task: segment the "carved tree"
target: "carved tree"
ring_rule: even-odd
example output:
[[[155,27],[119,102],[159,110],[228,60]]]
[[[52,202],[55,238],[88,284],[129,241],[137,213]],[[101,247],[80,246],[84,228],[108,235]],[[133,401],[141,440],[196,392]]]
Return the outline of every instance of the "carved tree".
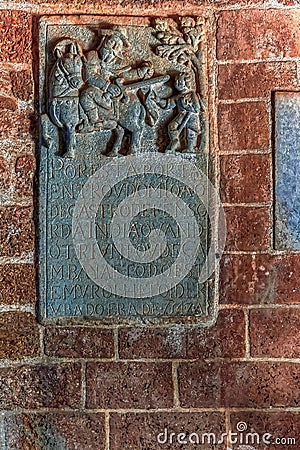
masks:
[[[188,65],[191,61],[200,74],[201,72],[201,61],[202,57],[201,46],[204,34],[203,27],[204,24],[202,19],[189,17],[180,17],[179,22],[173,25],[164,19],[156,19],[154,27],[156,38],[162,43],[156,47],[156,53],[160,56],[183,65]]]

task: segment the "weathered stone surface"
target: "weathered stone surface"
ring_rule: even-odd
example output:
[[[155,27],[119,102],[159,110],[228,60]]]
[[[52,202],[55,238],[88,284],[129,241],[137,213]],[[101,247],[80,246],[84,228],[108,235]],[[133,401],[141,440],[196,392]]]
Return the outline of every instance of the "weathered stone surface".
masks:
[[[32,43],[31,38],[31,29],[32,25],[31,18],[31,14],[20,10],[1,10],[1,17],[0,28],[1,32],[0,53],[0,61],[6,61],[20,63],[24,63],[31,60],[31,47]]]
[[[1,111],[0,124],[0,139],[5,139],[7,138],[12,139],[19,138],[30,137],[33,130],[33,123],[34,119],[32,115],[27,112],[22,112],[7,110]]]
[[[73,358],[112,358],[114,355],[114,338],[112,330],[95,328],[72,327],[68,328],[49,327],[45,331],[45,353],[50,356]]]
[[[172,371],[171,364],[167,363],[154,363],[132,362],[128,363],[120,362],[113,362],[103,363],[91,362],[87,364],[86,380],[87,386],[87,407],[91,409],[100,408],[140,408],[144,409],[155,408],[168,408],[173,406],[173,394]]]
[[[39,10],[46,14],[53,13],[53,9],[61,10],[62,8],[70,14],[72,13],[77,14],[79,13],[84,14],[103,13],[103,10],[107,10],[109,14],[113,14],[118,15],[122,13],[129,15],[133,8],[136,15],[143,15],[146,9],[152,14],[156,16],[158,11],[167,11],[173,14],[183,14],[188,8],[189,14],[193,5],[193,13],[195,14],[202,11],[203,6],[216,7],[237,6],[262,6],[262,0],[191,0],[183,2],[179,0],[143,0],[142,4],[139,0],[106,0],[104,4],[93,3],[91,0],[76,0],[72,2],[69,0],[62,2],[62,0],[48,0],[46,4],[44,0],[33,0],[30,4],[39,6]],[[277,0],[276,6],[298,6],[297,0]],[[16,5],[21,3],[21,0],[15,0]]]
[[[221,13],[218,23],[218,58],[224,60],[249,60],[276,57],[280,58],[285,57],[298,57],[300,45],[300,33],[299,29],[300,17],[298,10],[267,10],[251,9],[253,10],[225,11]]]
[[[239,310],[221,310],[218,314],[218,319],[215,325],[210,328],[200,328],[188,331],[187,350],[187,357],[191,359],[226,358],[233,358],[244,357],[246,348],[245,337],[245,321],[244,312]]]
[[[250,310],[250,334],[251,356],[257,357],[300,358],[300,348],[298,336],[300,313],[300,309],[282,308],[265,308],[267,309]]]
[[[298,445],[300,433],[300,417],[298,412],[287,412],[283,411],[277,412],[263,412],[254,411],[250,412],[245,412],[231,413],[230,422],[231,422],[232,430],[237,431],[238,423],[242,422],[246,423],[247,428],[244,434],[244,443],[245,441],[246,433],[256,433],[260,435],[260,446],[263,442],[262,438],[266,433],[266,443],[265,441],[266,448],[275,448],[279,450],[293,450]],[[252,444],[257,445],[257,437]],[[288,441],[288,437],[293,440]]]
[[[33,155],[24,155],[18,157],[15,162],[15,181],[16,191],[18,195],[22,197],[25,196],[32,196],[33,190],[33,180],[35,172],[35,159]]]
[[[34,247],[34,231],[32,217],[32,207],[26,207],[22,208],[20,207],[0,207],[0,256],[19,256],[33,251]]]
[[[2,157],[0,157],[0,189],[2,190],[6,189],[10,186],[11,178],[11,170],[10,165],[6,158]]]
[[[18,104],[16,99],[12,97],[8,97],[0,95],[0,110],[7,110],[16,111],[18,107]]]
[[[35,276],[35,269],[33,265],[29,264],[7,264],[5,265],[0,265],[0,303],[5,304],[12,304],[17,303],[22,304],[35,303],[36,299]]]
[[[33,85],[31,72],[28,70],[24,70],[20,71],[12,71],[10,74],[13,95],[23,101],[28,101],[31,97],[33,93]]]
[[[74,408],[79,408],[81,401],[81,364],[71,364],[51,365],[39,365],[4,368],[0,368],[0,406],[1,410],[11,410],[17,408],[39,409],[40,408],[61,408],[65,407]]]
[[[4,135],[0,141],[2,156],[13,155],[17,156],[30,155],[35,156],[35,141],[32,135],[28,135],[24,136],[16,137],[12,135]]]
[[[230,251],[253,251],[258,250],[262,251],[268,249],[270,245],[270,213],[268,208],[263,207],[257,208],[245,206],[238,206],[234,207],[226,207],[225,210],[227,225],[226,249]]]
[[[241,150],[261,149],[265,150],[270,148],[270,136],[269,115],[267,103],[263,102],[244,102],[235,104],[220,104],[218,113],[219,129],[219,145],[221,150],[227,152]]]
[[[223,310],[219,312],[217,323],[211,328],[198,328],[189,330],[181,326],[176,326],[165,329],[125,328],[120,330],[119,335],[119,354],[121,358],[133,359],[138,358],[181,358],[202,359],[220,357],[243,357],[245,353],[245,320],[243,311],[229,310]]]
[[[221,156],[220,164],[221,180],[221,198],[224,203],[253,203],[270,201],[271,195],[271,155],[252,154],[250,155],[227,155]]]
[[[132,413],[124,414],[120,414],[114,413],[111,415],[110,426],[111,433],[110,438],[110,450],[117,450],[121,448],[127,450],[132,449],[139,450],[164,448],[168,450],[172,449],[191,448],[202,442],[202,437],[205,445],[212,445],[215,450],[224,450],[224,444],[214,445],[212,441],[208,441],[209,437],[205,433],[214,432],[219,440],[225,429],[225,416],[221,413],[204,413],[159,413],[137,414]]]
[[[145,328],[121,328],[119,332],[119,354],[122,359],[149,358],[186,358],[187,347],[188,331],[181,326],[176,326],[176,325],[167,329],[165,328],[157,328],[153,329]]]
[[[195,362],[190,363],[182,363],[179,368],[179,388],[181,407],[234,407],[257,408],[284,407],[295,407],[299,404],[300,398],[298,386],[300,373],[300,365],[295,363],[247,362],[216,363]]]
[[[272,90],[293,89],[298,86],[297,64],[294,62],[273,62],[271,63],[248,63],[238,64],[220,65],[218,71],[218,79],[219,99],[225,100],[232,99],[239,99],[257,97],[269,97]]]
[[[299,304],[299,277],[298,277],[300,261],[299,255],[294,254],[279,256],[265,254],[263,255],[225,255],[222,260],[221,274],[220,301],[227,304]]]
[[[49,413],[47,414],[25,414],[6,417],[4,424],[6,439],[5,443],[6,447],[12,450],[36,449],[41,450],[75,449],[86,450],[96,449],[105,450],[105,434],[104,415],[99,413],[92,414],[78,413]]]
[[[14,96],[12,92],[11,85],[10,68],[5,65],[6,64],[1,64],[0,67],[0,76],[1,80],[0,93],[1,98],[13,98],[17,105],[17,101],[18,100],[14,99]]]
[[[0,349],[0,359],[19,359],[25,357],[32,357],[39,356],[40,352],[40,344],[39,329],[35,318],[32,314],[20,312],[8,312],[0,314],[0,340],[1,344]]]

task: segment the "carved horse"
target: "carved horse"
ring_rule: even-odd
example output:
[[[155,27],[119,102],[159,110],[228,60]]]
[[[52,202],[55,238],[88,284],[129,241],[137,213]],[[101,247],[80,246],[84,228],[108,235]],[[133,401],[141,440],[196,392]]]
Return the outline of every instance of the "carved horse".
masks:
[[[82,76],[82,71],[83,65],[80,50],[76,42],[72,42],[69,46],[69,51],[65,55],[57,45],[54,52],[56,61],[50,75],[49,115],[52,121],[58,128],[62,130],[64,134],[65,150],[61,155],[68,154],[73,157],[76,144],[75,139],[75,129],[80,122],[79,105],[79,89],[83,86],[84,82]]]
[[[120,152],[124,151],[123,146],[124,138],[127,134],[129,142],[126,154],[134,154],[138,151],[145,122],[153,126],[157,120],[156,107],[151,101],[151,90],[153,85],[162,84],[169,80],[169,76],[157,77],[125,85],[122,85],[117,79],[117,84],[120,88],[123,94],[121,99],[116,105],[115,115],[117,120],[117,126],[115,129],[116,136],[112,150],[106,156],[117,156]]]
[[[112,150],[106,156],[116,156],[122,152],[129,154],[135,154],[138,150],[145,121],[146,115],[146,111],[136,93],[130,93],[129,95],[125,94],[122,99],[117,102],[114,102],[115,116],[117,124],[116,128],[113,131],[115,136]],[[126,135],[128,139],[128,148],[124,150],[124,139]]]

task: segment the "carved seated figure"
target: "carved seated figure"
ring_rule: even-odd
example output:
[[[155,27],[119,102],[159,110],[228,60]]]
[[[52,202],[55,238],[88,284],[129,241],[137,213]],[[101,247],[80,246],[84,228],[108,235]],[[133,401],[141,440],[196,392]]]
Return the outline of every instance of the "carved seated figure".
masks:
[[[85,58],[85,73],[86,85],[80,96],[80,104],[84,113],[81,131],[86,132],[90,132],[105,129],[116,129],[119,116],[118,100],[124,102],[128,101],[128,97],[125,91],[125,86],[120,83],[126,81],[146,78],[152,75],[153,71],[152,65],[147,62],[142,63],[140,67],[133,69],[129,66],[118,68],[117,60],[122,58],[123,41],[120,33],[113,31],[112,35],[107,36],[104,45],[100,51],[101,59],[99,58],[97,50],[89,51]]]
[[[104,129],[114,129],[117,125],[115,118],[114,103],[114,99],[116,99],[122,95],[121,89],[116,85],[114,85],[104,79],[100,72],[100,62],[97,51],[89,51],[85,59],[86,81],[86,88],[81,92],[80,99],[80,103],[85,115],[81,129],[81,131],[88,132]]]

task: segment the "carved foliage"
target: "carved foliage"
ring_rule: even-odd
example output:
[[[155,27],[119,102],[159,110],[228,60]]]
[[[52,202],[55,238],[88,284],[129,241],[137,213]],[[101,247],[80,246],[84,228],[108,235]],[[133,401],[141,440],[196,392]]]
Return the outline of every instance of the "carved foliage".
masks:
[[[203,21],[199,18],[195,19],[190,17],[180,17],[177,25],[170,24],[166,19],[157,19],[155,22],[155,34],[157,38],[162,44],[162,45],[157,46],[156,50],[158,55],[166,58],[171,61],[175,61],[181,64],[188,63],[191,59],[194,60],[199,57],[199,52],[201,52],[201,43],[204,35],[203,26]]]

